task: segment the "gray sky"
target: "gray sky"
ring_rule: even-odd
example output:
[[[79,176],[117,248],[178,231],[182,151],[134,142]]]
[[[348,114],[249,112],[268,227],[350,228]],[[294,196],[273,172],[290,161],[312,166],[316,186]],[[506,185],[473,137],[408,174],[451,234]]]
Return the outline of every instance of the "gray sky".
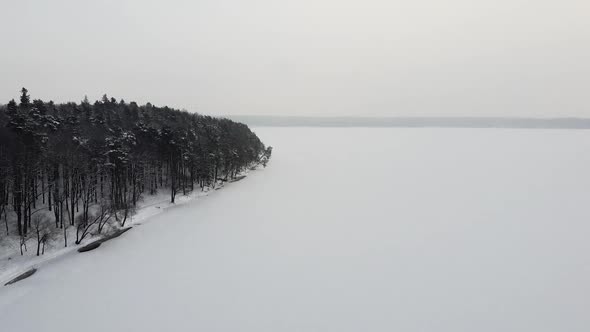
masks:
[[[57,101],[79,101],[87,94],[92,101],[105,93],[111,96],[213,114],[408,116],[590,116],[590,0],[408,0],[404,1],[386,0],[168,0],[164,1],[130,0],[83,1],[79,0],[0,0],[0,102],[17,97],[20,86],[26,86],[35,98]]]

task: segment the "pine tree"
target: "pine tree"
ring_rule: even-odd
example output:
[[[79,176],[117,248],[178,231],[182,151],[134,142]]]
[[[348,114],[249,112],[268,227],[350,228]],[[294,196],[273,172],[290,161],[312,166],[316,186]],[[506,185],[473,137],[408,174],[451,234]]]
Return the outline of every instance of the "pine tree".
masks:
[[[21,108],[26,109],[30,106],[30,96],[28,95],[28,91],[27,89],[23,87],[21,90],[20,105]]]

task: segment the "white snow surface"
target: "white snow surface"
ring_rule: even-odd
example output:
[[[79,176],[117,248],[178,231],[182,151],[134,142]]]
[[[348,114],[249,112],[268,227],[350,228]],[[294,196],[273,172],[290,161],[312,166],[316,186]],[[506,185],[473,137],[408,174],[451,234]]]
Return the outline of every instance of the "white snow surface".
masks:
[[[34,276],[10,286],[0,287],[0,330],[5,331],[145,331],[405,331],[482,332],[513,331],[590,331],[590,131],[558,130],[470,129],[257,128],[256,132],[265,142],[274,146],[273,157],[267,169],[250,172],[248,177],[206,197],[170,209],[92,252],[68,255],[43,265]]]

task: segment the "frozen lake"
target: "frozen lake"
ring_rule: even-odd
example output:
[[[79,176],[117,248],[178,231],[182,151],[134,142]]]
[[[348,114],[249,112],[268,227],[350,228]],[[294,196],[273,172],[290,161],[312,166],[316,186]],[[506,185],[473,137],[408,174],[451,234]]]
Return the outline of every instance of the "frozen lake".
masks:
[[[254,332],[305,331],[392,331],[497,332],[590,331],[590,130],[452,129],[387,129],[257,128],[256,133],[275,149],[269,167],[195,202],[173,208],[93,252],[73,255],[44,266],[35,276],[9,287],[0,287],[0,330],[9,332],[32,331],[250,331]]]

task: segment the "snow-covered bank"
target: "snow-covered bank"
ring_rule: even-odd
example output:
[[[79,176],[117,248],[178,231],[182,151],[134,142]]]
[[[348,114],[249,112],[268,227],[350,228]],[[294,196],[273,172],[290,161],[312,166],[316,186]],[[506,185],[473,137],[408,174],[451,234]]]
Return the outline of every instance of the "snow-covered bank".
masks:
[[[55,239],[48,244],[43,255],[39,256],[35,256],[36,244],[36,240],[32,238],[27,239],[27,250],[24,255],[20,254],[18,238],[5,238],[4,242],[0,243],[0,286],[1,286],[21,274],[34,268],[36,269],[54,260],[68,255],[75,254],[77,250],[86,244],[91,243],[101,238],[105,234],[92,234],[85,239],[78,245],[74,243],[76,231],[76,227],[68,227],[67,231],[70,242],[69,247],[64,247],[62,239]],[[150,221],[150,218],[165,211],[169,208],[185,204],[195,199],[209,195],[212,189],[206,186],[203,190],[198,189],[185,195],[178,195],[174,203],[170,203],[170,191],[165,189],[160,191],[157,195],[146,195],[138,204],[136,212],[126,223],[126,227],[143,224]],[[113,223],[108,224],[107,231],[114,231],[120,226],[119,223],[113,221]],[[226,184],[220,182],[215,189],[222,189]],[[246,176],[246,171],[243,176]]]
[[[356,129],[262,128],[254,131],[275,148],[270,166],[201,200],[193,201],[156,216],[125,235],[125,241],[109,241],[97,250],[52,262],[30,278],[8,287],[0,287],[0,325],[3,331],[143,331],[270,331],[370,331],[443,332],[552,331],[586,332],[590,330],[590,240],[590,210],[587,203],[590,196],[590,132],[561,130]]]

